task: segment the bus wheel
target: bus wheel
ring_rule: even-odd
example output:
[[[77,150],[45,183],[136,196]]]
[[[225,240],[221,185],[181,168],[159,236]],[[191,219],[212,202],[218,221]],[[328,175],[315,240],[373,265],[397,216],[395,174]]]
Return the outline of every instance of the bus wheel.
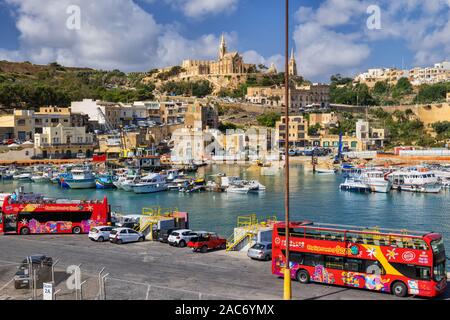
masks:
[[[72,231],[74,235],[75,234],[80,234],[81,232],[81,228],[79,227],[74,227]]]
[[[297,274],[297,279],[300,283],[305,284],[309,283],[310,279],[310,277],[309,273],[305,270],[299,270]]]
[[[30,233],[30,229],[26,227],[24,227],[20,230],[20,234],[23,235],[29,235]]]
[[[391,288],[393,294],[398,297],[406,297],[408,291],[406,286],[403,282],[397,281],[399,282],[395,282],[392,286],[392,290]]]

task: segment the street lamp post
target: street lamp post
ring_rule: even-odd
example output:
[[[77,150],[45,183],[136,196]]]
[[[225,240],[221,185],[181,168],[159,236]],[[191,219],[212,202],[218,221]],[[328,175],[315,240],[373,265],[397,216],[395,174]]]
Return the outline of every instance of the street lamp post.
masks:
[[[290,272],[289,249],[290,240],[289,233],[289,148],[289,109],[290,105],[289,86],[289,0],[285,0],[285,75],[285,220],[286,258],[284,273],[284,300],[291,300],[291,276]]]

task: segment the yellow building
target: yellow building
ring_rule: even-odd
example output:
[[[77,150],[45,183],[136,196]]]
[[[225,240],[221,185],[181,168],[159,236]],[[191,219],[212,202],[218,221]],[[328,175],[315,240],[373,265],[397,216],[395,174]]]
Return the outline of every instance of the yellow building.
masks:
[[[308,123],[306,119],[302,116],[289,116],[289,147],[304,147],[308,145]],[[276,122],[276,131],[278,146],[283,147],[285,146],[286,136],[286,118],[284,115],[280,120]]]
[[[78,154],[82,154],[87,157],[91,157],[96,147],[96,142],[92,133],[86,133],[86,129],[82,127],[66,127],[60,124],[55,127],[44,127],[42,133],[35,134],[34,140],[36,155],[45,158],[75,158]]]
[[[39,111],[35,112],[32,110],[14,110],[12,114],[8,115],[0,116],[0,133],[3,139],[18,139],[22,141],[28,140],[32,140],[36,133],[42,133],[43,127],[55,127],[61,124],[66,127],[72,127],[71,118],[71,113],[69,108],[49,107],[41,107]]]

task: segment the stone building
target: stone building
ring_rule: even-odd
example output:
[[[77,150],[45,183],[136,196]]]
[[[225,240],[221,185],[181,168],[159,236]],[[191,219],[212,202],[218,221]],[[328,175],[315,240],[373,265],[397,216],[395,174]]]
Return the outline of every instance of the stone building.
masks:
[[[310,84],[312,85],[300,86],[292,86],[290,90],[290,107],[293,109],[309,108],[311,107],[328,108],[330,103],[330,97],[329,99],[330,90],[328,85],[322,84]],[[258,104],[262,105],[280,107],[284,106],[285,96],[285,91],[284,86],[279,86],[275,85],[270,87],[249,87],[247,90],[246,101],[253,104]]]
[[[205,129],[209,128],[214,129],[218,128],[219,118],[217,109],[213,106],[209,105],[203,105],[199,103],[194,104],[189,106],[187,111],[185,115],[185,126],[188,128],[200,128]]]
[[[44,158],[73,158],[78,154],[83,154],[87,157],[91,157],[96,146],[96,142],[92,133],[86,133],[86,129],[83,127],[66,127],[61,124],[55,127],[44,127],[42,133],[38,133],[34,135],[34,140],[35,154]]]
[[[182,67],[184,71],[181,76],[186,77],[206,75],[225,75],[246,74],[255,72],[256,68],[255,64],[248,64],[244,63],[243,58],[238,52],[228,52],[226,42],[224,36],[222,35],[219,51],[218,60],[214,61],[204,60],[184,60],[182,63]]]

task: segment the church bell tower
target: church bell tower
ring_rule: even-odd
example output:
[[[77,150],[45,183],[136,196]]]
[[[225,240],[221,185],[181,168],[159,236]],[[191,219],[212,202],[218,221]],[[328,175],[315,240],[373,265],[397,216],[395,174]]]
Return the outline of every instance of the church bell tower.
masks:
[[[224,35],[222,34],[220,47],[219,52],[219,60],[223,59],[225,55],[227,52],[227,47]]]
[[[294,53],[294,49],[292,49],[291,53],[291,57],[289,63],[289,75],[292,76],[296,76],[298,75],[297,64],[296,62]]]

